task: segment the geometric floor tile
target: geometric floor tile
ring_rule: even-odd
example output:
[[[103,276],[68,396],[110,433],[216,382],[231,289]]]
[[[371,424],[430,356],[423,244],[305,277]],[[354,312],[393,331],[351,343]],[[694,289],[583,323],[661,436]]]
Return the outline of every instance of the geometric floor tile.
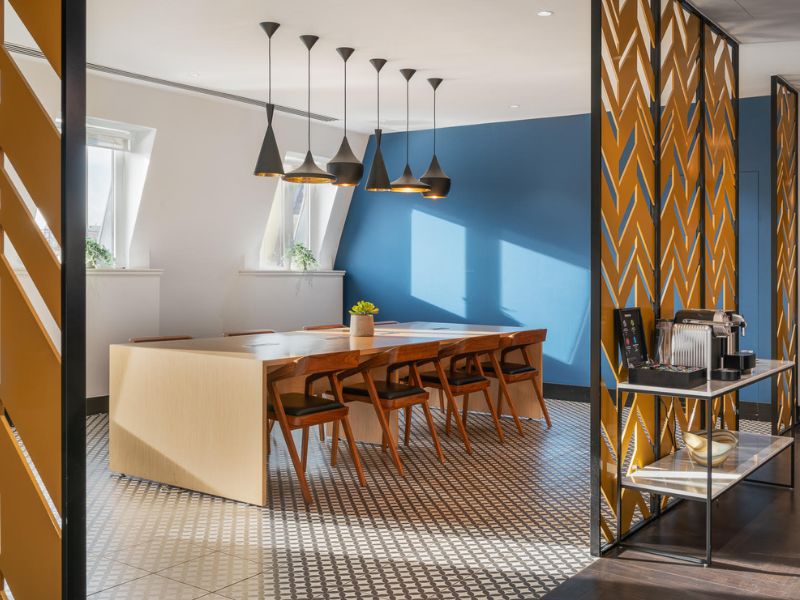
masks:
[[[87,573],[87,594],[91,594],[149,575],[148,571],[141,570],[117,561],[101,557],[97,557],[89,561]]]
[[[337,468],[329,465],[331,442],[311,435],[307,474],[315,502],[306,509],[280,432],[273,432],[268,476],[269,506],[261,508],[108,472],[108,416],[99,415],[87,418],[87,531],[90,573],[108,572],[114,595],[90,597],[140,598],[144,586],[171,582],[193,586],[174,594],[215,593],[217,597],[232,599],[450,599],[473,598],[522,599],[539,598],[594,561],[589,554],[589,405],[550,400],[553,429],[547,430],[542,422],[523,420],[524,436],[520,436],[510,420],[503,419],[506,441],[500,444],[489,416],[470,413],[468,428],[474,451],[468,456],[458,435],[444,436],[442,411],[433,411],[447,462],[439,464],[422,413],[414,416],[410,445],[399,449],[407,474],[401,478],[380,446],[358,444],[368,486],[360,488],[349,452],[342,441]],[[91,563],[107,558],[160,576],[156,579],[144,578],[122,585],[113,582],[112,569]]]
[[[193,600],[206,596],[209,592],[152,574],[125,584],[111,588],[91,596],[92,600],[148,600],[159,599],[182,600]]]
[[[169,539],[159,538],[148,542],[128,547],[118,551],[106,553],[106,558],[111,558],[119,562],[153,573],[160,572],[166,568],[181,564],[213,553],[214,550],[201,543],[190,540],[180,539]]]
[[[261,567],[256,563],[222,553],[218,552],[179,564],[159,572],[159,575],[204,589],[210,592],[216,591],[261,573]]]

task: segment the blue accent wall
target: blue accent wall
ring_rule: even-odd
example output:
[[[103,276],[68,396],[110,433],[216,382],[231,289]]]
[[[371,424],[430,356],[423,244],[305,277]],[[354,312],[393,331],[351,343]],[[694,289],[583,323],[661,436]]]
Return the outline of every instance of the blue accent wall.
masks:
[[[380,318],[403,321],[416,320],[529,326],[548,328],[544,369],[547,382],[589,386],[589,294],[590,116],[575,116],[448,128],[437,131],[437,155],[453,183],[449,198],[432,202],[418,194],[370,193],[359,187],[353,196],[335,266],[345,271],[345,306],[363,298],[375,302],[381,309]],[[405,134],[391,134],[383,137],[382,148],[391,178],[399,176],[405,163]],[[432,151],[431,131],[411,132],[411,167],[418,177],[426,170]],[[368,174],[374,151],[374,137],[366,150],[365,170]]]
[[[424,199],[418,194],[370,193],[359,187],[353,196],[335,266],[345,271],[345,305],[349,306],[361,298],[375,302],[381,309],[381,319],[404,321],[415,320],[515,325],[548,328],[544,369],[546,382],[582,386],[589,386],[590,180],[590,116],[573,116],[448,128],[437,131],[437,153],[443,167],[454,182],[449,198],[436,201]],[[770,285],[769,98],[761,97],[741,101],[741,182],[740,203],[741,311],[751,324],[741,347],[754,349],[763,357],[770,356]],[[412,132],[410,140],[411,166],[418,177],[426,170],[432,148],[431,131]],[[405,163],[405,135],[397,133],[383,136],[384,157],[391,176],[398,177]],[[769,402],[769,383],[747,393],[745,400]],[[374,150],[374,137],[366,151],[365,172],[369,171]]]
[[[770,153],[770,97],[756,97],[743,99],[740,103],[740,218],[739,222],[740,292],[739,304],[741,313],[748,322],[747,335],[740,341],[741,348],[755,350],[759,357],[772,357],[771,290],[771,237],[772,231]],[[745,401],[767,403],[771,401],[771,382],[765,381],[743,389],[739,397]]]

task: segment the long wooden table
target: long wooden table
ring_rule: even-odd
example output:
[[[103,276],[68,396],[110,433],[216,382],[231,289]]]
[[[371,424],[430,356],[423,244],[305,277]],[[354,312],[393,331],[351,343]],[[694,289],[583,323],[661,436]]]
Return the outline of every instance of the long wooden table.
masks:
[[[271,370],[304,356],[357,349],[365,358],[393,347],[431,341],[447,344],[468,337],[495,333],[510,334],[522,328],[418,322],[377,327],[375,337],[351,338],[347,329],[290,332],[262,335],[210,338],[152,343],[111,345],[110,353],[110,469],[120,473],[258,505],[267,503],[267,379]],[[381,430],[371,405],[351,402],[350,417],[358,441],[380,444]],[[509,386],[520,416],[539,418],[543,417],[530,385],[518,384]],[[532,352],[534,365],[542,372],[541,344]],[[478,397],[471,399],[471,409],[483,410]],[[302,390],[302,381],[288,382],[291,389]],[[492,397],[497,399],[497,385],[493,383]],[[397,431],[396,413],[390,424]],[[432,407],[440,406],[434,394]]]

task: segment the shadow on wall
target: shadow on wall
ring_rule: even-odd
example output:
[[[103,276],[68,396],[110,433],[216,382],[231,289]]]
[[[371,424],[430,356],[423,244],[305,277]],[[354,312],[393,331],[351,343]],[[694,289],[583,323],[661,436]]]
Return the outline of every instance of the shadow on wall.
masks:
[[[380,306],[382,318],[404,321],[415,320],[477,323],[548,328],[549,333],[545,351],[545,377],[548,382],[587,386],[589,382],[588,336],[590,287],[590,250],[589,115],[574,116],[442,129],[437,134],[437,152],[454,185],[449,198],[433,202],[415,194],[369,193],[359,188],[353,197],[335,266],[346,271],[345,307],[364,297]],[[432,145],[431,131],[411,134],[412,169],[419,176],[426,168]],[[399,173],[404,161],[404,135],[394,134],[384,137],[383,152],[391,175]],[[374,150],[374,138],[367,149],[367,170]]]

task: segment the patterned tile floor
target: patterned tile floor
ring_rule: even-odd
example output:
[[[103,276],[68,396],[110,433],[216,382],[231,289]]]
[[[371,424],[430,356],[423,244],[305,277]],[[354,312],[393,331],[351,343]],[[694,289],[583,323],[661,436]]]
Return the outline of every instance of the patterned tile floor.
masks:
[[[488,416],[470,415],[469,426],[475,452],[469,458],[457,436],[442,437],[447,464],[438,463],[421,413],[415,417],[411,446],[400,451],[408,472],[405,478],[398,477],[389,459],[377,446],[359,445],[367,476],[367,488],[359,489],[348,451],[342,442],[338,469],[329,466],[330,444],[312,437],[308,471],[316,504],[306,511],[282,439],[274,432],[269,471],[270,507],[260,508],[113,474],[108,471],[107,416],[88,418],[88,574],[90,599],[327,599],[538,598],[592,562],[588,548],[589,506],[589,405],[550,401],[554,427],[548,432],[540,421],[524,421],[525,435],[520,437],[505,420],[506,444],[499,444]],[[440,428],[442,413],[434,411]]]

